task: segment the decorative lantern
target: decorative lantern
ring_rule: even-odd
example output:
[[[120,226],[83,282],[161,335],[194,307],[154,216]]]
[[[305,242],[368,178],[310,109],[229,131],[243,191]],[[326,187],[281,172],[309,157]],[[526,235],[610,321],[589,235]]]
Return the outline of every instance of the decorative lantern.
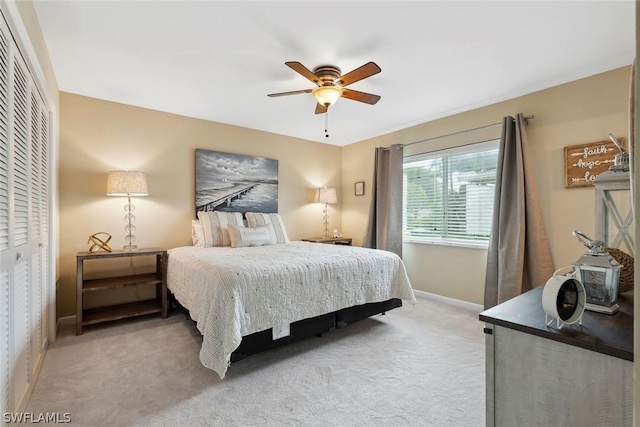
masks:
[[[581,232],[576,230],[572,234],[577,237],[580,242],[586,246],[589,250],[574,263],[574,269],[577,277],[584,286],[586,294],[586,309],[592,311],[610,314],[614,314],[619,308],[617,303],[618,285],[621,266],[609,253],[604,250],[604,242],[596,240],[592,240]]]

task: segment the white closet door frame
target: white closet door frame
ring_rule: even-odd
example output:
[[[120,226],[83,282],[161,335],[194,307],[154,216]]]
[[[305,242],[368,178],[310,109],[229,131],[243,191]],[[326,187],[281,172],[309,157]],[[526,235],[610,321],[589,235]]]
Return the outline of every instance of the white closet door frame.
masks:
[[[58,148],[57,133],[58,135],[57,122],[53,120],[57,115],[49,86],[26,28],[24,24],[16,3],[11,1],[0,1],[0,10],[4,15],[25,62],[33,78],[35,84],[45,104],[44,109],[48,115],[48,139],[50,143],[48,166],[49,194],[50,205],[48,211],[48,221],[49,227],[47,240],[48,244],[47,263],[49,267],[49,275],[48,279],[49,287],[46,299],[49,309],[45,311],[47,315],[47,335],[50,342],[56,341],[56,292],[58,240],[58,205],[57,182]]]

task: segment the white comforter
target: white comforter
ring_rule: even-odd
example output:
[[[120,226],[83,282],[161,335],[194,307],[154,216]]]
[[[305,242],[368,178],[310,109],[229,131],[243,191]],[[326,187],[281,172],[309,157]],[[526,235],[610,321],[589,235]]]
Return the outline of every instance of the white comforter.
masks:
[[[240,344],[242,336],[356,305],[398,298],[411,302],[416,302],[403,263],[397,255],[385,251],[346,246],[339,246],[302,242],[292,242],[288,244],[245,248],[215,247],[211,248],[181,247],[169,250],[167,279],[169,288],[180,303],[188,309],[203,337],[200,359],[203,365],[215,371],[223,379],[230,362],[230,355]]]

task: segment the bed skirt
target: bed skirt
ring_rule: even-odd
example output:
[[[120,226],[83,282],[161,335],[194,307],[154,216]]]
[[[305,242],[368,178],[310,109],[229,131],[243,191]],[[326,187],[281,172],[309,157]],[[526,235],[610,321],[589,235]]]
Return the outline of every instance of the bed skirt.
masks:
[[[393,298],[386,301],[371,303],[350,307],[322,315],[294,322],[290,326],[290,335],[274,340],[272,328],[258,332],[243,337],[240,345],[231,353],[231,363],[241,360],[250,355],[288,344],[325,333],[337,328],[341,328],[355,322],[402,306],[402,299]],[[181,305],[170,292],[170,302],[188,314],[188,310]]]

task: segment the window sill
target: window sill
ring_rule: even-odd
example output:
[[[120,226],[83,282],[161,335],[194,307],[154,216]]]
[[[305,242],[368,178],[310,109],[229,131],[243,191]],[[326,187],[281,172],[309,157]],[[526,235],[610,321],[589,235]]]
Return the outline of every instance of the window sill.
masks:
[[[448,241],[441,240],[436,240],[420,239],[408,237],[404,237],[403,240],[403,244],[406,243],[442,246],[459,247],[475,249],[479,249],[488,250],[488,242],[477,242],[459,241],[447,240]]]

